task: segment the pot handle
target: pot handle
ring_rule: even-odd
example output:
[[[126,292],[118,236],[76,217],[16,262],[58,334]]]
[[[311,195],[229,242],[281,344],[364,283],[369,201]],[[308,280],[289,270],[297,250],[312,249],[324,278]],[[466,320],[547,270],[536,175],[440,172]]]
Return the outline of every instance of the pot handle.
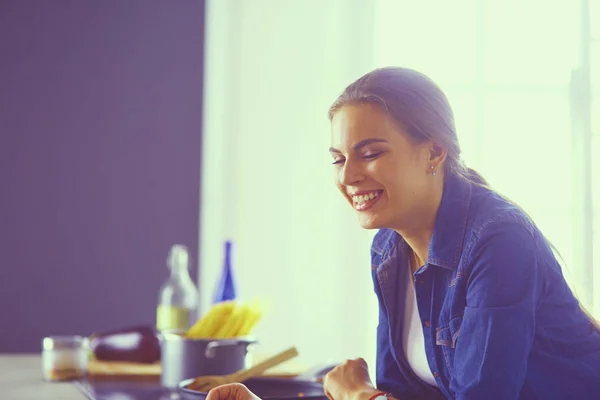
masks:
[[[207,358],[211,359],[215,357],[215,349],[219,347],[230,346],[236,346],[242,344],[246,344],[246,352],[249,346],[253,344],[257,343],[257,340],[251,339],[253,340],[247,340],[227,339],[225,340],[217,340],[211,341],[206,345],[205,354]]]

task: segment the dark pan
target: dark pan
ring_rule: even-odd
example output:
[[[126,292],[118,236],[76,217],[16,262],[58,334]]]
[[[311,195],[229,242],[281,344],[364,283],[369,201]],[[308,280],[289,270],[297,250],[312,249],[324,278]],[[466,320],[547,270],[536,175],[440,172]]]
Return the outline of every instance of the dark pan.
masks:
[[[295,399],[308,400],[306,399],[316,400],[327,399],[324,392],[322,384],[313,380],[267,377],[255,377],[243,382],[252,392],[262,399],[269,400],[290,400]],[[180,383],[180,391],[184,393],[184,398],[205,399],[208,393],[187,389],[186,386],[194,380],[190,379]]]

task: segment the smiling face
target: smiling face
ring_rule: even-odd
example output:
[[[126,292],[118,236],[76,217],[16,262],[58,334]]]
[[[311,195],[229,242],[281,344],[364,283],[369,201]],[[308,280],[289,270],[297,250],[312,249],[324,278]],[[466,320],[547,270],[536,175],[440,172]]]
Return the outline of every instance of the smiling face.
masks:
[[[355,210],[362,227],[368,229],[390,228],[397,230],[411,229],[411,225],[418,220],[431,202],[432,195],[439,184],[439,179],[431,175],[431,165],[436,172],[439,168],[435,153],[435,147],[431,142],[413,143],[406,132],[377,104],[346,104],[333,115],[331,126],[331,146],[330,150],[334,164],[334,177],[336,185]]]

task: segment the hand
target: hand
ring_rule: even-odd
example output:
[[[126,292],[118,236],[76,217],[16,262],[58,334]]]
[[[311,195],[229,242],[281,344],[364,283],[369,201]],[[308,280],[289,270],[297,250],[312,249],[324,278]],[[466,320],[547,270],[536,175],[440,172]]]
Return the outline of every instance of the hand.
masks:
[[[245,385],[238,383],[228,384],[219,386],[209,391],[206,400],[262,400],[249,390]]]
[[[324,387],[327,397],[332,400],[358,400],[367,399],[378,392],[374,387],[369,376],[367,363],[361,358],[351,360],[347,360],[342,364],[337,366],[327,374],[324,379]]]

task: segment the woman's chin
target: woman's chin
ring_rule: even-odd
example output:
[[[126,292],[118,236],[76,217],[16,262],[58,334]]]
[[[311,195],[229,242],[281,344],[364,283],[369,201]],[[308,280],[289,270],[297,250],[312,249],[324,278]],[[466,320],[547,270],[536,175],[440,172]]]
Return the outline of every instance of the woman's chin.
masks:
[[[360,226],[364,229],[380,229],[385,227],[378,220],[375,216],[365,215],[359,215],[358,218]]]

